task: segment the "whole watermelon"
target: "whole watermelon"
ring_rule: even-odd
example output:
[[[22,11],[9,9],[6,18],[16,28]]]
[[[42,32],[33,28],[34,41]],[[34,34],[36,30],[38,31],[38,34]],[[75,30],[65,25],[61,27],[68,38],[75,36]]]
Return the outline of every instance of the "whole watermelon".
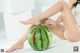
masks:
[[[41,24],[36,26],[35,26],[31,28],[29,32],[28,41],[31,47],[35,50],[42,51],[42,50],[46,50],[50,45],[52,41],[52,35],[51,30],[46,26]]]

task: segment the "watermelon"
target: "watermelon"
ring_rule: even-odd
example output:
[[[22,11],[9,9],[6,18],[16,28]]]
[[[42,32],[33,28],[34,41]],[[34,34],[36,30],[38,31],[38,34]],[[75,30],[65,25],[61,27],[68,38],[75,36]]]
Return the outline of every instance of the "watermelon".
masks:
[[[46,50],[50,45],[52,41],[52,34],[50,29],[48,29],[50,28],[45,25],[41,24],[36,26],[35,26],[30,29],[28,37],[28,41],[31,47],[35,50],[39,51]]]

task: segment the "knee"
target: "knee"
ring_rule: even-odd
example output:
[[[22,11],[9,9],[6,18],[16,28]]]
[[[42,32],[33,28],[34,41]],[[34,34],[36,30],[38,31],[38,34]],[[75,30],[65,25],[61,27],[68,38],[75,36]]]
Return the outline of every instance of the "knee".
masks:
[[[63,1],[62,1],[57,2],[63,5],[66,5],[67,3]]]
[[[67,3],[63,1],[59,1],[58,4],[59,2],[62,6],[62,9],[64,9],[68,7]]]
[[[79,32],[71,33],[67,32],[66,35],[66,37],[65,37],[68,41],[72,42],[76,42],[80,41],[80,33]]]
[[[67,34],[66,39],[71,42],[76,42],[80,41],[80,34],[75,34],[77,35],[72,34],[70,35],[68,35]]]
[[[80,39],[79,38],[71,37],[67,37],[66,39],[71,42],[76,42],[80,41]]]

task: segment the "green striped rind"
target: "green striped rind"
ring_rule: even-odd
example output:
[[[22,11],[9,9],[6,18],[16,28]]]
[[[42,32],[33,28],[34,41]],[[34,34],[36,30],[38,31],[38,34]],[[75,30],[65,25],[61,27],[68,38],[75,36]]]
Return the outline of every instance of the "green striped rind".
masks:
[[[50,29],[48,29],[50,28],[44,25],[43,26],[47,32],[48,32],[49,44],[50,45],[51,45],[52,39],[52,33]],[[48,30],[46,30],[46,29],[47,29]]]
[[[47,49],[50,45],[52,41],[52,35],[50,30],[47,26],[43,25],[39,25],[35,27],[33,27],[30,31],[28,39],[29,38],[28,40],[31,47],[36,50],[41,51]],[[34,44],[33,41],[33,36],[34,38]]]
[[[40,33],[39,28],[38,26],[35,38],[36,40],[38,49],[36,50],[41,50],[42,49],[41,46],[41,42]]]
[[[43,42],[43,48],[44,50],[48,48],[49,44],[49,40],[47,35],[49,35],[45,32],[47,31],[44,31],[44,34],[47,34],[43,36],[43,40],[44,44]]]
[[[34,43],[33,45],[32,38],[33,34],[34,36],[35,37],[36,36],[36,34],[37,30],[36,32],[37,27],[35,25],[30,31],[29,33],[28,40],[29,43],[32,48],[36,50],[38,49],[36,45],[36,42],[34,41]],[[35,40],[35,38],[34,37],[34,40]],[[35,35],[34,35],[34,34],[35,34]]]
[[[32,42],[32,37],[35,32],[34,28],[33,30],[32,30],[29,32],[28,41],[31,47],[34,48],[34,46]]]

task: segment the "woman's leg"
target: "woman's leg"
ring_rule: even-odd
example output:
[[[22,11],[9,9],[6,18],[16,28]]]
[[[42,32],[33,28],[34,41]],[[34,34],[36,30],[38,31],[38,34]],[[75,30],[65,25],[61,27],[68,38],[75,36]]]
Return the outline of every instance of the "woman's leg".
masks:
[[[50,12],[51,14],[49,14],[50,15],[54,14],[55,13],[58,12],[58,10],[61,10],[62,13],[62,19],[64,24],[64,31],[66,35],[65,35],[66,37],[65,37],[67,40],[69,40],[69,41],[79,41],[80,40],[80,30],[79,27],[77,25],[76,21],[71,11],[67,4],[63,2],[61,2],[61,5],[60,6],[54,7],[53,8],[55,10],[56,8],[59,7],[59,9],[57,10],[57,11],[54,11],[52,10],[53,13],[50,12],[50,11],[46,11],[46,13],[43,13],[46,14],[47,13],[48,16],[48,13],[47,12]]]
[[[50,8],[46,11],[41,14],[34,19],[34,18],[31,19],[27,21],[24,21],[21,23],[26,24],[30,24],[39,23],[39,20],[42,20],[47,18],[51,16],[52,15],[56,14],[57,12],[62,11],[62,17],[64,24],[65,32],[67,33],[66,36],[67,38],[65,39],[68,39],[70,41],[78,41],[80,38],[80,31],[78,27],[77,28],[77,24],[71,11],[65,2],[59,1],[61,2],[59,2]]]
[[[80,31],[79,27],[78,27],[75,19],[71,11],[66,3],[64,3],[62,10],[62,17],[61,17],[64,24],[64,28],[59,28],[62,26],[58,25],[61,26],[57,28],[51,27],[52,28],[54,33],[57,34],[58,34],[59,38],[61,35],[59,34],[63,33],[62,36],[63,38],[64,36],[63,36],[65,32],[65,37],[67,40],[68,40],[73,42],[78,41],[80,40]],[[59,30],[60,29],[64,29],[64,32]],[[57,31],[57,29],[58,29],[58,30]]]
[[[67,40],[72,41],[79,41],[80,39],[80,31],[78,27],[77,26],[76,20],[75,19],[71,11],[66,3],[63,3],[62,8],[61,12],[62,10],[62,18],[64,25],[64,31],[66,35],[65,35]],[[54,28],[53,30],[55,31]],[[59,33],[61,33],[60,31]]]
[[[10,52],[18,49],[22,49],[24,46],[24,42],[28,39],[27,34],[27,32],[26,32],[19,41],[12,45],[10,48],[6,50],[6,52]]]
[[[26,21],[20,21],[21,23],[27,25],[27,24],[31,24],[35,25],[40,24],[40,21],[49,17],[57,13],[63,9],[63,3],[65,2],[62,1],[60,1],[58,2],[50,8],[44,12],[39,15],[32,18]]]
[[[62,15],[61,15],[57,18],[56,23],[56,24],[60,24],[63,20],[62,19]]]
[[[10,52],[18,49],[22,49],[24,47],[24,43],[28,38],[28,34],[29,33],[25,32],[21,39],[13,45],[8,49],[7,48],[6,52]],[[28,30],[32,28],[33,27],[35,26],[33,24]]]
[[[64,33],[64,28],[61,24],[57,23],[59,24],[56,24],[56,21],[54,21],[49,18],[48,18],[45,23],[45,25],[46,25],[52,30],[53,34],[55,34],[60,38],[64,40],[65,40]]]
[[[62,11],[62,17],[64,25],[65,31],[64,32],[67,40],[72,41],[79,41],[80,39],[80,31],[78,27],[75,19],[71,11],[66,3],[64,3]]]

